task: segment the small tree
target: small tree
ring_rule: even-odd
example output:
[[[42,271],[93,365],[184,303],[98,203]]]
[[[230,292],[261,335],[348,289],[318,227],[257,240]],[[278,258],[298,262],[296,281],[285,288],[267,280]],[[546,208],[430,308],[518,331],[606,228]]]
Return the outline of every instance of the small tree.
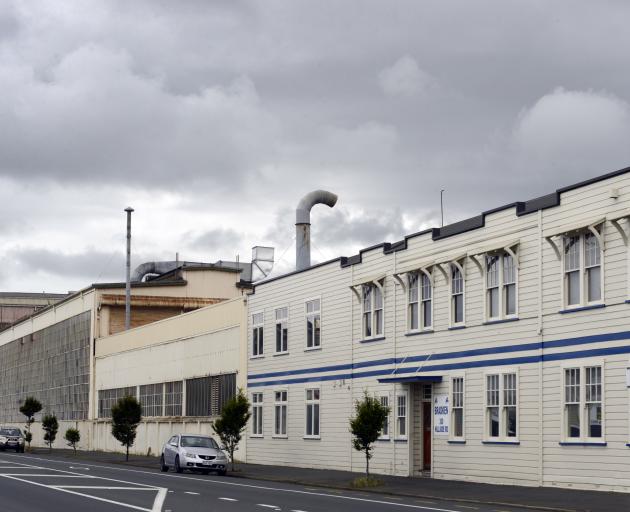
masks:
[[[75,454],[76,456],[76,449],[77,445],[80,441],[80,433],[78,429],[74,428],[68,428],[65,433],[64,438],[67,442],[67,445],[73,448]]]
[[[234,471],[234,453],[242,437],[242,434],[251,415],[249,411],[250,404],[248,400],[241,389],[239,389],[237,395],[228,401],[224,406],[220,416],[212,425],[213,430],[219,437],[222,444],[222,448],[228,452],[230,458],[232,471]]]
[[[355,406],[356,412],[355,418],[350,419],[350,430],[353,436],[353,445],[356,450],[364,452],[366,460],[366,476],[369,480],[369,462],[372,457],[373,444],[378,439],[384,423],[390,411],[390,408],[382,405],[376,397],[369,396],[366,391],[363,400],[357,401]]]
[[[32,440],[31,426],[34,421],[34,416],[42,410],[42,405],[36,398],[32,397],[27,397],[22,405],[19,409],[21,413],[25,415],[27,419],[26,424],[26,429],[25,440],[28,444],[28,448],[30,452],[30,444]]]
[[[44,436],[44,440],[49,446],[49,451],[52,451],[52,445],[55,441],[59,426],[57,419],[55,415],[46,415],[42,420],[42,427],[45,433]]]
[[[142,406],[135,397],[129,396],[125,396],[112,406],[111,410],[112,418],[112,434],[122,445],[126,447],[126,461],[129,461],[129,449],[134,443],[136,436],[136,429],[142,418]]]

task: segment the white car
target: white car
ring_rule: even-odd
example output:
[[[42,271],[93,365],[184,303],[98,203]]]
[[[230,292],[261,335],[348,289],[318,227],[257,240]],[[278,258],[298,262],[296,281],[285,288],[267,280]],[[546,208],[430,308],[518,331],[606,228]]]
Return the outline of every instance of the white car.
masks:
[[[12,449],[19,453],[24,453],[25,445],[25,439],[23,434],[20,429],[12,427],[0,427],[0,450]]]
[[[217,472],[220,475],[225,475],[227,470],[227,457],[212,437],[198,434],[179,434],[171,437],[163,447],[160,459],[161,471],[166,473],[172,466],[177,473],[181,473],[185,470],[197,471],[207,474],[211,471]]]

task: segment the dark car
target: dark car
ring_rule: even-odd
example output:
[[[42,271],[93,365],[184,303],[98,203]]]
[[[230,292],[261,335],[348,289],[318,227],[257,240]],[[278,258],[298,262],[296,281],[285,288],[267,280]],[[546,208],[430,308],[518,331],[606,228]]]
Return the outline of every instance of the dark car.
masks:
[[[24,453],[25,445],[25,439],[21,430],[13,427],[0,427],[0,450],[5,451],[3,450],[9,449],[14,450],[19,453]]]

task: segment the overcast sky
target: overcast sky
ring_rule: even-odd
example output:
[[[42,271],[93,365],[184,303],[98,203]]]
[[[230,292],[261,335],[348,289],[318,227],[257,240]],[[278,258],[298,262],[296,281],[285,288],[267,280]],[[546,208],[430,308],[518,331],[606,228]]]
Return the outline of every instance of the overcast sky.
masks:
[[[630,30],[630,3],[624,0],[460,1],[273,0],[0,1],[0,291],[65,291],[124,278],[125,206],[134,206],[133,266],[147,260],[180,258],[188,260],[249,259],[252,245],[274,245],[279,269],[293,266],[294,208],[303,195],[316,187],[331,190],[341,198],[334,210],[320,205],[313,210],[313,261],[354,254],[360,248],[439,224],[439,190],[445,189],[446,222],[456,221],[503,204],[548,193],[559,187],[630,165]]]

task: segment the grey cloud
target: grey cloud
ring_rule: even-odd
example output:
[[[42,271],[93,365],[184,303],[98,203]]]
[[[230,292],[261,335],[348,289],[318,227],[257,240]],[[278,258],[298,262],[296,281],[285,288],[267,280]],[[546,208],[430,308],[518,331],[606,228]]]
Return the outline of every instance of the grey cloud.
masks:
[[[12,261],[15,271],[25,276],[40,273],[66,277],[81,278],[85,280],[85,285],[95,282],[118,281],[124,281],[125,255],[121,252],[107,252],[94,249],[88,249],[79,253],[64,253],[43,248],[25,248],[23,249],[15,249],[9,253],[6,259]]]
[[[216,228],[201,232],[192,232],[186,233],[183,237],[183,242],[189,247],[200,250],[210,250],[215,251],[226,250],[230,250],[230,254],[238,247],[243,236],[234,229],[226,228]]]

